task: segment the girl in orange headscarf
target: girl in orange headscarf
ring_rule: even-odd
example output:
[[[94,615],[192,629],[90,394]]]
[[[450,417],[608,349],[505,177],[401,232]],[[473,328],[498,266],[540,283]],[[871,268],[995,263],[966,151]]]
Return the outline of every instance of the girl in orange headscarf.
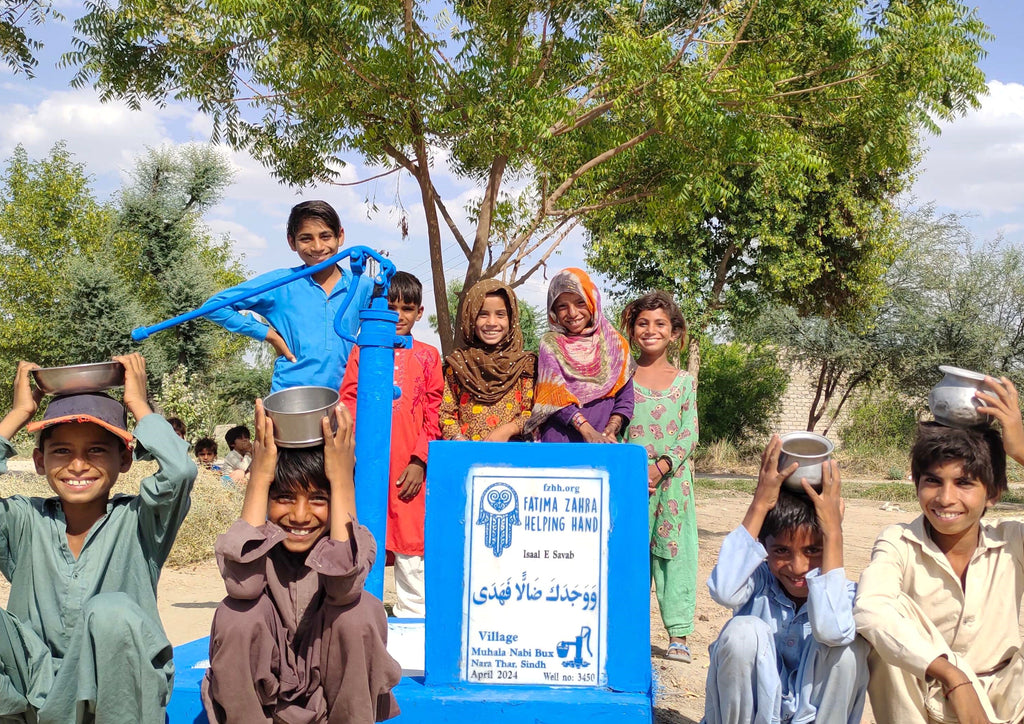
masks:
[[[585,271],[575,268],[567,268],[556,275],[550,283],[547,302],[550,331],[541,338],[534,408],[528,428],[538,430],[539,440],[546,442],[615,442],[617,435],[632,416],[634,399],[631,375],[633,363],[628,342],[603,315],[599,292]]]

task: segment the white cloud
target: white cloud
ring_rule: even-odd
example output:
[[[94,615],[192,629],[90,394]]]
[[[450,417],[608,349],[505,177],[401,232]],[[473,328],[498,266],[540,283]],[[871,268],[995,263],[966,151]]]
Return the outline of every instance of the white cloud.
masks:
[[[204,220],[214,235],[226,235],[232,239],[236,250],[250,256],[260,256],[268,249],[268,242],[266,238],[240,223],[229,218],[208,218]]]
[[[915,185],[914,194],[923,201],[934,201],[943,207],[985,215],[1024,212],[1024,84],[990,81],[989,95],[981,99],[982,106],[965,117],[944,126],[941,136],[925,138],[927,149],[922,171]]]
[[[32,107],[21,104],[0,104],[0,115],[8,120],[0,127],[0,150],[6,155],[20,142],[32,156],[43,157],[58,140],[66,139],[69,150],[95,174],[115,173],[131,166],[133,159],[147,146],[156,146],[172,141],[165,124],[184,113],[184,108],[171,106],[162,109],[149,105],[136,112],[119,103],[101,103],[93,90],[52,91]]]

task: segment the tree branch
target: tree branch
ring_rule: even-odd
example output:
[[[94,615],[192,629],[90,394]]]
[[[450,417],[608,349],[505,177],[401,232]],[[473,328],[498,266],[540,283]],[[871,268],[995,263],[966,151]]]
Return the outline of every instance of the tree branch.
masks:
[[[442,216],[460,247],[468,260],[471,253],[471,249],[447,209],[436,190],[434,196],[436,205]]]
[[[646,131],[613,148],[602,153],[585,163],[577,169],[543,201],[543,213],[552,214],[554,210],[553,205],[571,188],[574,183],[588,171],[604,162],[637,145],[659,132],[657,128],[652,127]]]
[[[744,33],[746,28],[752,17],[754,10],[757,6],[759,0],[751,0],[749,8],[735,36],[732,40],[732,44],[721,59],[716,67],[705,81],[710,84],[721,71],[735,50]]]

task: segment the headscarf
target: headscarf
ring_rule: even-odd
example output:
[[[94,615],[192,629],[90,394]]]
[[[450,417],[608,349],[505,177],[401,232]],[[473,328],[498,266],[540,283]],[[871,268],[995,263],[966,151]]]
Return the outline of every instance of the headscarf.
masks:
[[[592,401],[614,396],[629,380],[632,364],[629,343],[603,315],[599,292],[585,271],[577,268],[568,268],[558,273],[550,282],[547,299],[549,330],[540,340],[538,376],[534,392],[534,408],[528,426],[534,428],[560,409],[573,404],[581,407]],[[565,292],[578,294],[585,300],[593,318],[580,336],[572,336],[557,320],[553,309],[556,299]]]
[[[470,395],[471,399],[484,405],[495,404],[505,396],[522,376],[535,377],[537,358],[533,353],[524,351],[518,304],[515,294],[509,286],[495,279],[487,279],[474,284],[464,296],[460,321],[462,339],[458,348],[446,357],[445,362],[451,369],[459,385]],[[474,330],[476,318],[480,311],[488,294],[498,295],[504,299],[509,312],[509,329],[499,342],[492,346],[484,345],[477,337]]]

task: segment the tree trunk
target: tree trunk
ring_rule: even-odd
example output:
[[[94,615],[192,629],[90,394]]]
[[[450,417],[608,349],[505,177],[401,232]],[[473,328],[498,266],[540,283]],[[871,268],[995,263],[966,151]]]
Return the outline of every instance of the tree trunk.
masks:
[[[453,328],[447,301],[447,287],[444,272],[440,226],[434,196],[434,192],[429,173],[429,161],[425,144],[420,140],[416,146],[418,173],[417,180],[420,188],[427,229],[433,289],[442,356],[446,356],[454,350],[454,341]]]
[[[496,207],[507,159],[501,155],[492,160],[487,184],[478,215],[477,227],[466,273],[464,280],[463,293],[467,290],[481,278],[484,259],[493,222],[493,214]]]
[[[699,375],[701,363],[700,344],[695,336],[690,338],[688,348],[688,353],[687,372],[694,378],[695,384],[695,388],[699,382]]]

